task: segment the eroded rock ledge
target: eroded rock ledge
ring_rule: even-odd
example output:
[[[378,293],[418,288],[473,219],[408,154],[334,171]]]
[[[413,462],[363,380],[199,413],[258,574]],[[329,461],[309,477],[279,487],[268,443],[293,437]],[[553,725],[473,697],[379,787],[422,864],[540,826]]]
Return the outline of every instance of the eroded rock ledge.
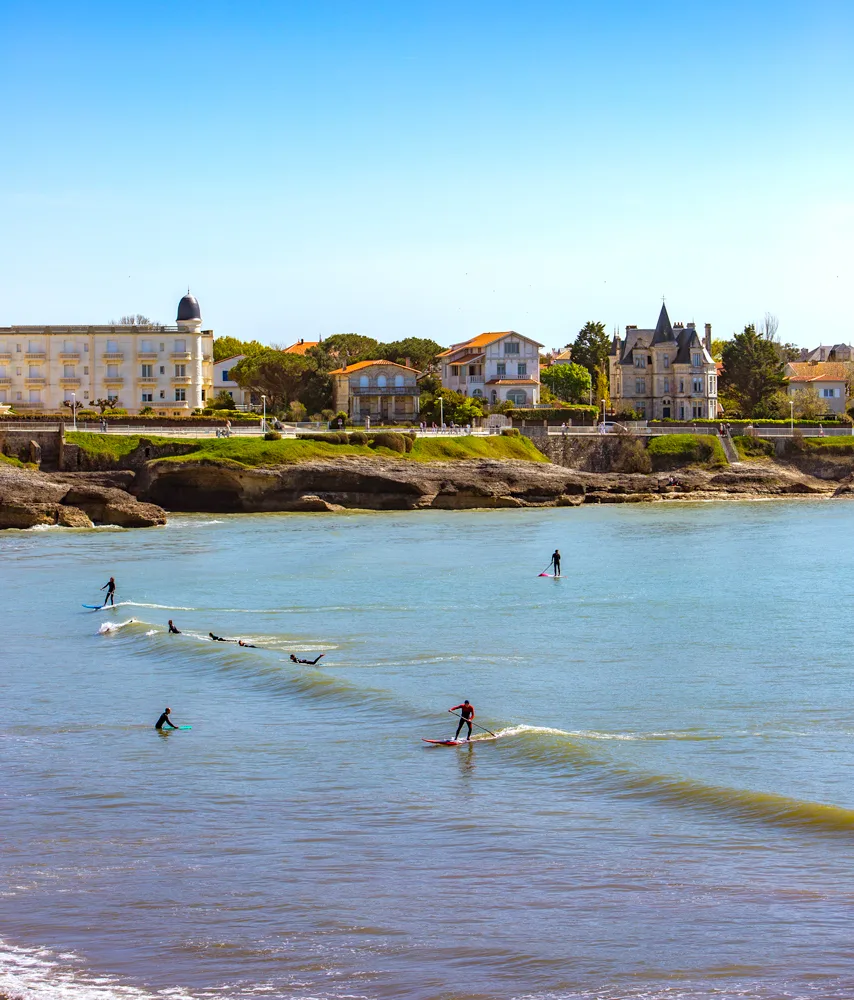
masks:
[[[840,485],[785,469],[746,467],[716,473],[692,470],[668,474],[603,474],[578,472],[560,466],[520,461],[469,461],[425,463],[343,456],[337,462],[319,461],[274,468],[246,469],[218,463],[156,462],[138,473],[135,493],[172,511],[234,512],[327,511],[346,509],[385,510],[502,508],[576,505],[590,503],[655,502],[669,500],[765,497],[805,494],[832,496]]]
[[[88,477],[84,479],[46,474],[16,467],[2,463],[0,467],[0,528],[28,528],[40,525],[58,525],[68,527],[91,527],[95,524],[117,525],[123,527],[149,527],[166,523],[166,512],[154,504],[139,501],[125,490],[114,485],[101,485]],[[126,479],[121,485],[130,484]]]

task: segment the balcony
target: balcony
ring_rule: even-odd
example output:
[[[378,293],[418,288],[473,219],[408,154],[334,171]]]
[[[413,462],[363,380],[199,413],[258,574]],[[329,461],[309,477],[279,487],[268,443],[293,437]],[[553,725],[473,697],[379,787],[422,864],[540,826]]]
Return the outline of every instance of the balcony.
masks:
[[[69,352],[63,351],[59,353],[59,359],[62,361],[71,363],[80,362],[80,354],[77,352]]]
[[[124,352],[110,352],[102,354],[102,361],[106,363],[109,362],[124,362]]]
[[[170,359],[177,361],[188,361],[192,359],[191,352],[186,351],[184,352],[174,352],[170,354]]]
[[[483,385],[485,381],[484,376],[468,375],[467,380],[468,384],[473,385]]]
[[[104,384],[110,386],[123,385],[125,381],[124,377],[120,376],[104,376],[102,380]]]
[[[11,352],[0,352],[0,363],[11,363],[12,357]]]
[[[372,396],[381,395],[408,395],[406,396],[420,395],[420,388],[414,384],[406,384],[402,386],[350,386],[350,393],[355,396],[364,395]]]
[[[142,375],[137,377],[136,381],[139,383],[156,384],[157,380],[157,376],[152,375],[148,376]]]
[[[26,377],[25,380],[25,385],[28,387],[35,387],[46,386],[47,382],[46,378],[32,377]]]
[[[11,377],[0,377],[0,385],[9,385],[13,382]]]
[[[46,360],[46,352],[29,352],[29,351],[25,353],[25,359],[28,361],[42,361]]]
[[[61,377],[59,380],[59,384],[64,387],[80,386],[82,380],[78,377]]]
[[[158,357],[157,352],[151,351],[137,351],[137,360],[141,362],[145,362],[156,361]]]
[[[187,385],[191,384],[192,380],[192,376],[173,376],[171,379],[171,383],[175,385]]]

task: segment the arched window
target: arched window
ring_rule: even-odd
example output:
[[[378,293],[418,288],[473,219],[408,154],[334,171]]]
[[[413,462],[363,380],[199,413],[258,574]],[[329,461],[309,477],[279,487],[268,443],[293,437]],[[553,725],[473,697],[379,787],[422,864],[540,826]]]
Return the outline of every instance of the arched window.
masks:
[[[401,373],[395,376],[395,387],[404,387],[404,377]]]
[[[495,389],[491,390],[491,401],[494,405],[497,401],[497,392]]]
[[[387,380],[385,375],[378,375],[376,382],[377,386],[382,388],[387,386]]]
[[[527,401],[527,394],[525,390],[519,389],[514,389],[507,392],[507,400],[518,406],[524,405]]]
[[[474,398],[475,397],[481,398],[483,395],[482,390],[478,389],[474,389],[472,394]]]
[[[366,387],[369,385],[369,381],[368,376],[362,375],[359,379],[359,383],[360,387]]]

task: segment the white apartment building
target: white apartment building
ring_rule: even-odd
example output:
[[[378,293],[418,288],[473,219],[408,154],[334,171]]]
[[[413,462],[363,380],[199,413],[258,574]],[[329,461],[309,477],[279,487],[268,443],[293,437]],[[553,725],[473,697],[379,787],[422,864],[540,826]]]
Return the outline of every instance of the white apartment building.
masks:
[[[536,406],[540,400],[539,350],[543,345],[514,331],[482,333],[468,341],[457,344],[439,355],[442,367],[441,378],[443,386],[470,396],[484,398],[491,404],[508,401],[517,406]]]
[[[189,292],[180,300],[175,326],[67,325],[0,327],[0,405],[9,403],[14,411],[68,412],[63,403],[72,399],[89,408],[99,399],[113,399],[115,405],[136,414],[148,406],[162,416],[184,416],[203,406],[213,387],[213,331],[203,331],[199,303]]]

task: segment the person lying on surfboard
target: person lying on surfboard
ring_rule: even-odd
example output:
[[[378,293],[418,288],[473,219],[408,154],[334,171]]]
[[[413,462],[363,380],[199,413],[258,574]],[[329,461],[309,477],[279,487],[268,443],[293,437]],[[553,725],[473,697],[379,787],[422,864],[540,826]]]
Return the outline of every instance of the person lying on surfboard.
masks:
[[[209,632],[209,636],[213,641],[230,642],[236,642],[239,640],[220,637],[215,635],[211,632]]]
[[[459,709],[461,713],[460,721],[455,734],[454,739],[458,739],[463,726],[467,724],[468,730],[467,740],[471,740],[472,736],[472,724],[475,714],[474,706],[467,699],[462,703],[447,710],[452,713]]]
[[[290,654],[290,659],[295,663],[302,664],[315,665],[326,653],[321,653],[317,658],[313,660],[303,659],[297,658],[294,654]]]
[[[242,647],[249,648],[257,648],[257,647],[242,640],[238,640],[238,645]]]
[[[174,725],[169,717],[171,709],[167,706],[159,718],[155,726],[156,730],[162,730],[164,726],[168,726],[173,729],[179,728],[178,726]]]

